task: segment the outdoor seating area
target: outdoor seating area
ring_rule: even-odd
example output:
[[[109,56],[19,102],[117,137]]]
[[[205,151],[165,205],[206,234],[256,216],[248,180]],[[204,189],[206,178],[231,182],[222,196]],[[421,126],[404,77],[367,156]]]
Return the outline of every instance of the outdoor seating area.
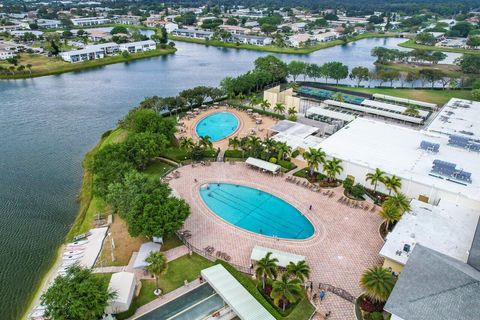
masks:
[[[359,201],[351,199],[345,196],[343,196],[337,200],[338,202],[347,206],[351,208],[356,208],[367,211],[370,210],[370,212],[375,212],[376,210],[376,206],[372,204],[373,205],[368,205],[370,204],[363,202],[365,201]]]
[[[215,253],[215,248],[212,246],[208,246],[204,248],[204,251],[209,255],[213,257],[214,256],[215,256],[228,262],[229,260],[230,262],[231,258],[227,253],[220,251],[216,251]]]

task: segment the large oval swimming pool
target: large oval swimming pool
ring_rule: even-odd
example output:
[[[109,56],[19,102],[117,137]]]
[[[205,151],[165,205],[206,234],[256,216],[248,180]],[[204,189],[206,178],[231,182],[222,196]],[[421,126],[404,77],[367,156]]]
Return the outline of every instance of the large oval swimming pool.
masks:
[[[314,227],[306,217],[298,210],[290,204],[283,200],[269,193],[253,188],[234,184],[220,183],[216,183],[202,186],[200,190],[201,197],[210,210],[223,219],[236,226],[246,230],[267,236],[288,239],[305,239],[311,237],[314,232]]]
[[[229,136],[235,132],[239,126],[239,121],[236,115],[230,112],[217,112],[212,114],[205,117],[197,123],[196,128],[196,132],[199,137],[209,136],[211,141],[214,142],[221,140]]]

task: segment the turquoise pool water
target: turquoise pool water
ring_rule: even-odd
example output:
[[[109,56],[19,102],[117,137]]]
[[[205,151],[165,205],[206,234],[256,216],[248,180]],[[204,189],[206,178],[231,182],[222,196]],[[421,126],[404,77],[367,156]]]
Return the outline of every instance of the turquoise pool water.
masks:
[[[198,136],[202,137],[209,136],[211,141],[213,142],[221,140],[229,136],[236,131],[239,125],[239,121],[237,117],[231,112],[217,112],[205,117],[197,124],[196,128],[196,132]]]
[[[249,231],[264,235],[287,239],[306,239],[313,235],[314,231],[314,227],[307,218],[303,216],[301,212],[285,201],[273,195],[254,188],[239,185],[223,183],[201,186],[200,193],[203,200],[210,209],[221,218],[236,226]]]

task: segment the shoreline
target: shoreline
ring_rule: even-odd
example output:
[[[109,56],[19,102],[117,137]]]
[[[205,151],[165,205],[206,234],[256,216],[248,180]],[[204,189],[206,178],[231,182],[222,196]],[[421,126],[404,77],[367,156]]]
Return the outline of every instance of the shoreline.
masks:
[[[480,55],[480,50],[474,50],[459,48],[453,48],[437,46],[431,46],[419,44],[414,43],[414,39],[410,39],[406,41],[398,44],[398,46],[405,48],[416,49],[434,51],[438,51],[454,53],[467,54]]]
[[[383,38],[400,37],[394,33],[386,33],[382,34],[374,33],[365,33],[358,35],[349,37],[345,40],[337,39],[332,41],[324,42],[308,47],[300,48],[287,47],[283,48],[270,45],[264,46],[245,44],[240,44],[229,42],[225,42],[218,40],[205,40],[201,39],[180,37],[169,34],[168,39],[174,41],[202,44],[208,46],[250,50],[284,54],[309,54],[324,49],[353,42],[364,39],[373,38]]]
[[[41,71],[37,73],[33,72],[32,74],[26,73],[10,75],[0,75],[0,80],[7,80],[28,79],[52,75],[56,75],[65,73],[85,70],[118,63],[123,63],[148,58],[172,54],[176,52],[176,48],[169,48],[165,49],[157,49],[149,51],[131,54],[129,57],[123,57],[122,55],[112,56],[96,60],[91,60],[79,63],[70,63],[62,64],[50,70]]]
[[[20,319],[27,319],[33,308],[39,301],[41,295],[47,287],[47,286],[54,278],[54,272],[59,263],[61,263],[62,251],[64,248],[66,243],[69,242],[77,231],[83,227],[85,222],[88,221],[87,212],[93,198],[92,191],[93,176],[88,168],[88,163],[93,157],[103,144],[117,128],[105,132],[95,146],[86,153],[82,161],[83,172],[79,195],[79,208],[72,224],[68,232],[65,236],[63,242],[57,249],[55,257],[46,271],[42,276],[36,287],[33,295],[29,299],[22,317]],[[81,197],[82,193],[85,197]]]

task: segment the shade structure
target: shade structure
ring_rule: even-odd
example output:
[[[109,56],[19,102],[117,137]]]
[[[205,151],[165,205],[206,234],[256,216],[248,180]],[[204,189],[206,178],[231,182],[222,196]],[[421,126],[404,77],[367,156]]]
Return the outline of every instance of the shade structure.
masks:
[[[160,250],[161,246],[160,244],[152,242],[148,242],[143,244],[142,244],[136,257],[133,266],[135,268],[143,268],[149,265],[145,260],[149,256],[151,252],[157,252]]]
[[[278,260],[277,265],[284,268],[291,262],[296,264],[300,261],[304,261],[306,257],[299,255],[293,254],[291,253],[273,249],[260,246],[257,245],[252,249],[251,258],[252,261],[258,261],[266,256],[271,251],[271,258],[275,258]]]
[[[246,161],[247,164],[264,170],[272,172],[277,172],[280,170],[280,166],[273,163],[268,162],[263,160],[251,157],[248,157]]]
[[[109,284],[109,291],[116,293],[116,296],[108,301],[108,304],[105,309],[105,314],[115,314],[123,312],[128,310],[132,301],[135,290],[136,282],[134,274],[130,272],[120,272],[112,274]]]
[[[232,309],[241,320],[272,320],[276,319],[251,295],[220,263],[216,265],[201,271],[202,276],[218,294]]]

